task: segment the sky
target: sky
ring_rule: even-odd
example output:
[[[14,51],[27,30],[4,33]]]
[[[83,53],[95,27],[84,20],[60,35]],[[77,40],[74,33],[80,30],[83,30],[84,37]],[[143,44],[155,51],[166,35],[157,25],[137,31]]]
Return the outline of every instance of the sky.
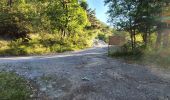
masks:
[[[104,6],[104,0],[87,0],[88,5],[89,3],[89,8],[95,9],[96,11],[96,17],[101,21],[108,24],[107,22],[107,18],[106,11],[107,13],[107,8],[108,7]]]

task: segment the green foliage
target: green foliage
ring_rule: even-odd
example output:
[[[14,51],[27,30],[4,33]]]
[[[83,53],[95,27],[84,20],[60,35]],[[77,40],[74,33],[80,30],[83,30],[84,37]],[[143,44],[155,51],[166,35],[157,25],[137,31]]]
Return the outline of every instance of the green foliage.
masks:
[[[78,32],[83,29],[85,26],[87,22],[87,17],[86,13],[78,3],[79,2],[71,1],[68,3],[63,2],[65,1],[59,1],[55,0],[57,1],[52,1],[48,6],[48,8],[46,12],[47,12],[47,15],[52,23],[51,23],[53,27],[53,29],[55,29],[59,30],[62,34],[64,36],[72,34],[80,33]]]
[[[105,34],[99,33],[98,35],[98,39],[101,40],[106,41],[104,42],[108,42],[108,39]]]
[[[20,55],[32,55],[41,54],[54,53],[68,51],[77,50],[89,47],[92,45],[92,41],[94,37],[94,34],[91,34],[90,30],[89,33],[85,34],[83,33],[85,32],[80,32],[83,34],[70,35],[69,37],[61,38],[60,35],[54,34],[47,34],[41,33],[36,35],[32,35],[31,38],[31,40],[28,40],[30,41],[25,43],[21,40],[23,39],[18,39],[7,44],[3,41],[2,40],[2,44],[3,44],[7,45],[6,48],[4,48],[0,49],[0,55],[4,56],[11,55],[19,56]]]
[[[14,39],[22,38],[25,39],[27,38],[28,40],[28,36],[29,30],[25,25],[26,24],[25,22],[26,20],[24,15],[19,11],[15,9],[11,9],[7,7],[4,7],[0,8],[1,9],[0,16],[0,36],[2,36]]]
[[[145,44],[146,47],[149,43],[151,39],[151,35],[156,32],[160,32],[160,30],[163,30],[163,25],[166,26],[167,24],[160,20],[157,20],[164,16],[162,13],[168,5],[170,2],[165,0],[154,1],[152,0],[119,0],[121,1],[113,0],[105,0],[105,4],[108,5],[109,9],[108,11],[109,19],[110,23],[111,23],[116,26],[118,30],[122,30],[126,31],[130,33],[131,45],[134,50],[136,46],[136,35],[141,34],[143,41]],[[158,42],[160,38],[157,38]],[[160,35],[159,37],[161,37]],[[158,44],[160,43],[156,43]]]
[[[41,54],[61,52],[86,48],[91,46],[94,38],[98,36],[98,34],[104,34],[104,40],[107,42],[108,36],[112,34],[112,29],[100,22],[95,16],[95,11],[88,8],[88,5],[85,0],[77,1],[79,0],[16,0],[9,4],[8,0],[3,0],[0,3],[0,36],[3,40],[0,40],[0,55],[30,55]]]
[[[123,46],[119,47],[118,48],[116,51],[112,52],[111,50],[110,55],[111,56],[118,57],[122,57],[126,59],[127,58],[131,59],[135,59],[138,60],[136,59],[141,59],[142,55],[143,57],[144,52],[144,48],[142,44],[138,43],[136,45],[138,46],[133,50],[132,51],[131,44],[132,43],[127,42],[129,43],[124,44]]]
[[[169,15],[169,9],[170,1],[168,0],[156,0],[158,1],[150,0],[105,0],[105,4],[109,7],[108,13],[109,17],[109,22],[117,27],[118,33],[115,34],[117,35],[121,35],[120,30],[122,30],[129,33],[128,37],[124,35],[129,41],[117,51],[110,55],[114,56],[126,58],[127,60],[138,61],[143,63],[156,64],[154,65],[165,66],[163,65],[169,66],[169,47],[169,39],[170,41],[169,34],[169,24],[168,20]]]
[[[111,28],[107,25],[103,23],[100,23],[100,27],[99,30],[100,30],[98,34],[98,37],[96,37],[100,40],[102,40],[106,42],[107,44],[109,41],[109,36],[110,36],[114,35],[116,31]]]
[[[31,93],[32,93],[30,89],[26,80],[13,73],[5,72],[0,72],[0,96],[1,100],[29,100]]]

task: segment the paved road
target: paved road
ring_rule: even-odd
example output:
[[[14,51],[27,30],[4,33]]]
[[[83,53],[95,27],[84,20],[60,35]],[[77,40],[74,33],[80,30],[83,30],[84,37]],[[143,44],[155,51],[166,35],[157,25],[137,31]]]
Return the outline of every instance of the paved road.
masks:
[[[128,64],[116,59],[109,58],[106,54],[107,50],[106,47],[98,47],[77,52],[65,53],[57,55],[49,56],[20,57],[4,58],[0,58],[0,70],[7,71],[14,71],[20,75],[24,76],[25,78],[33,80],[37,85],[41,92],[45,93],[48,97],[43,99],[52,100],[170,100],[170,74],[162,72],[158,70],[153,70],[153,68],[136,65]]]

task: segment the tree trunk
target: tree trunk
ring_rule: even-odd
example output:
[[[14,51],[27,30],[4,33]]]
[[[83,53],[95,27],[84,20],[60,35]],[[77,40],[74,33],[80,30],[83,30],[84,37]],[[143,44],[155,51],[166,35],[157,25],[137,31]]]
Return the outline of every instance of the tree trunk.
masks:
[[[145,47],[147,47],[148,41],[148,28],[146,28],[145,31],[145,33],[143,33],[143,39]]]
[[[133,34],[133,38],[134,48],[136,48],[136,32],[134,28]]]
[[[157,33],[156,45],[156,49],[159,49],[161,45],[162,33],[159,29],[159,31]]]
[[[12,7],[13,0],[7,0],[8,3],[6,4],[11,7]]]
[[[131,17],[129,20],[130,24],[129,22],[130,26],[130,33],[131,43],[132,51],[134,51],[134,42],[133,31],[132,26],[132,22]]]
[[[134,34],[130,33],[131,37],[131,45],[133,51],[134,49],[134,44],[133,35]]]
[[[165,30],[163,36],[163,47],[166,48],[168,47],[169,41],[169,34],[168,30]]]

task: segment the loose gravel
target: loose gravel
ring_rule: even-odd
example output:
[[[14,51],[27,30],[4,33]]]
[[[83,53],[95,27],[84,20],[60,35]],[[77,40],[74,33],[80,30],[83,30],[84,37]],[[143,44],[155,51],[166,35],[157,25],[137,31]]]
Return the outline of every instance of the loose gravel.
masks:
[[[166,77],[164,77],[164,72],[156,71],[151,68],[132,64],[128,64],[120,60],[114,59],[107,57],[107,47],[97,47],[89,49],[83,51],[68,53],[64,53],[59,55],[47,56],[18,57],[4,58],[0,58],[0,71],[13,71],[20,75],[24,76],[27,79],[32,80],[36,84],[39,89],[40,93],[44,93],[49,97],[43,100],[170,100],[170,77],[169,79],[170,74],[166,72]],[[40,99],[37,98],[36,100],[42,100],[42,98]]]

